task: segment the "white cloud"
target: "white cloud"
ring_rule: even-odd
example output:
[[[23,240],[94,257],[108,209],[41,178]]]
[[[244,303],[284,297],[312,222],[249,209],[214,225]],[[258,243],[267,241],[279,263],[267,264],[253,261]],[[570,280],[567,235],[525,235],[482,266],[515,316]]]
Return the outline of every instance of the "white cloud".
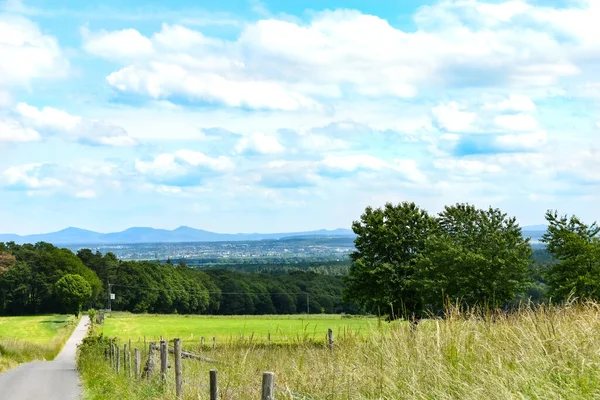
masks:
[[[69,71],[70,67],[55,38],[42,33],[36,24],[22,17],[0,14],[0,87],[28,86],[32,80],[43,78],[54,78],[65,77]]]
[[[233,169],[235,164],[228,158],[223,156],[220,156],[216,158],[211,158],[200,152],[193,151],[184,149],[179,151],[175,152],[175,156],[193,166],[207,166],[217,171],[224,171]]]
[[[285,149],[278,140],[276,136],[270,135],[261,132],[257,132],[240,139],[236,147],[236,152],[241,153],[275,154],[283,152]]]
[[[417,161],[413,159],[395,159],[393,163],[398,169],[401,172],[411,181],[419,183],[426,183],[427,179],[426,175],[419,169]]]
[[[49,107],[45,107],[39,110],[35,107],[29,105],[25,103],[18,103],[15,110],[22,116],[32,121],[36,126],[64,131],[69,131],[74,129],[81,121],[80,117],[73,116],[63,111]]]
[[[135,163],[135,170],[140,174],[150,180],[150,183],[166,186],[180,186],[184,187],[203,186],[205,178],[217,176],[230,171],[235,167],[234,162],[228,158],[223,156],[215,157],[210,157],[200,152],[188,150],[180,150],[173,153],[164,153],[157,156],[152,161],[145,161],[137,160]]]
[[[497,126],[505,129],[511,131],[523,132],[524,131],[534,131],[539,129],[539,125],[535,117],[525,114],[516,114],[512,115],[502,115],[495,117],[494,122]]]
[[[27,164],[10,167],[4,171],[3,170],[2,177],[5,185],[27,189],[54,189],[59,188],[65,185],[62,181],[54,177],[47,177],[41,176],[40,172],[44,168],[44,164],[37,163],[35,164]]]
[[[41,138],[38,132],[30,128],[27,128],[23,126],[17,121],[9,119],[7,120],[0,120],[0,142],[26,142],[37,141],[41,139]]]
[[[343,140],[338,138],[333,138],[326,135],[308,133],[303,135],[299,137],[299,142],[301,147],[308,150],[319,151],[324,151],[341,150],[349,148],[350,144]]]
[[[346,172],[354,172],[360,169],[376,170],[380,170],[391,167],[386,161],[371,155],[327,155],[321,162],[322,167],[333,170],[338,170]]]
[[[535,103],[528,96],[522,95],[511,94],[508,98],[497,103],[485,104],[483,108],[488,109],[504,111],[529,112],[535,111],[536,109]]]
[[[432,109],[432,113],[433,119],[436,125],[443,130],[449,132],[464,132],[474,128],[472,124],[473,124],[477,116],[477,113],[462,111],[466,108],[454,101],[444,105],[444,104],[437,106]]]
[[[79,191],[75,193],[75,197],[79,198],[88,199],[94,198],[98,195],[97,194],[94,190],[90,189],[85,190]]]
[[[536,132],[521,134],[512,134],[499,136],[496,141],[502,148],[510,150],[512,149],[521,150],[537,150],[547,142],[547,132],[542,130]]]
[[[107,77],[107,81],[113,86],[122,91],[129,91],[139,93],[157,99],[180,95],[196,100],[203,100],[213,102],[221,102],[229,106],[286,110],[295,110],[301,108],[313,108],[318,106],[315,102],[302,94],[289,90],[277,82],[268,80],[253,80],[232,78],[211,72],[190,71],[183,67],[173,63],[153,62],[146,68],[129,66],[111,74]]]
[[[24,103],[18,103],[15,110],[23,117],[24,122],[30,124],[34,127],[40,130],[47,130],[53,133],[57,133],[67,139],[77,141],[86,144],[112,146],[131,146],[136,144],[136,141],[128,135],[124,129],[120,127],[105,121],[90,120],[77,116],[73,116],[61,110],[50,107],[46,107],[39,109]]]
[[[426,176],[420,171],[417,160],[411,159],[394,159],[391,163],[373,155],[361,154],[359,155],[327,155],[320,161],[318,166],[320,171],[325,175],[335,175],[339,173],[356,173],[361,171],[386,172],[391,172],[393,176],[398,174],[410,181],[424,184],[427,180]]]
[[[434,161],[434,166],[439,169],[446,170],[454,174],[469,176],[478,176],[484,174],[493,174],[501,172],[502,168],[498,165],[480,160],[466,159],[439,159]]]
[[[498,4],[474,0],[446,1],[422,8],[413,16],[418,29],[410,32],[395,28],[384,19],[353,10],[317,11],[307,24],[271,17],[246,25],[236,40],[220,40],[184,26],[164,24],[159,32],[146,37],[133,30],[88,34],[119,38],[123,42],[102,47],[102,51],[89,49],[92,53],[118,61],[123,67],[109,76],[109,83],[120,90],[161,98],[184,96],[192,99],[222,102],[228,106],[290,110],[315,106],[314,102],[342,96],[347,93],[368,97],[414,97],[422,89],[467,87],[517,88],[524,89],[554,85],[564,79],[599,77],[596,72],[600,57],[593,55],[589,31],[582,29],[595,20],[591,15],[597,16],[597,7],[590,2],[579,8],[561,9],[533,6],[521,1],[506,1]],[[501,105],[502,109],[532,110],[532,103],[522,96],[514,95]],[[572,22],[579,16],[586,21],[582,26],[561,20],[561,16]],[[559,32],[574,36],[576,41],[562,41]],[[89,39],[84,46],[88,48],[94,43]],[[143,51],[128,51],[133,46]]]
[[[154,51],[152,42],[147,38],[134,29],[125,29],[118,31],[108,32],[104,31],[92,33],[85,27],[81,29],[84,40],[84,48],[87,52],[101,57],[120,60],[123,59],[134,59],[147,56],[152,55]]]

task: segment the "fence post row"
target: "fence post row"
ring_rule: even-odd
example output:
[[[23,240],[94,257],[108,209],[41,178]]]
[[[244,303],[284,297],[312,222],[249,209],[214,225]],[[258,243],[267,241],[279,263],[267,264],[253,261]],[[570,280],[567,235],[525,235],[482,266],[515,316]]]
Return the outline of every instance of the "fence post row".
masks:
[[[262,395],[261,400],[275,400],[274,391],[274,372],[263,372],[262,391]]]

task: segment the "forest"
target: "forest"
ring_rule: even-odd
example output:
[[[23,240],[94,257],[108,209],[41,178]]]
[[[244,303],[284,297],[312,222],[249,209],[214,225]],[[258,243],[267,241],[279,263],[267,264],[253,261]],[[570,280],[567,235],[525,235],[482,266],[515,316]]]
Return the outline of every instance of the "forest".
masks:
[[[112,310],[145,313],[219,314],[223,315],[244,314],[346,313],[361,313],[357,305],[342,300],[344,285],[343,278],[338,275],[323,274],[298,268],[279,270],[272,265],[270,270],[278,273],[251,273],[221,269],[199,270],[191,268],[183,262],[120,261],[111,252],[104,254],[81,248],[75,255],[71,250],[59,248],[47,243],[17,245],[13,243],[0,244],[0,315],[17,315],[62,312],[69,311],[64,299],[59,296],[56,283],[65,275],[74,274],[82,276],[91,288],[90,297],[81,307],[106,308],[108,299],[108,283],[116,298],[110,302]]]

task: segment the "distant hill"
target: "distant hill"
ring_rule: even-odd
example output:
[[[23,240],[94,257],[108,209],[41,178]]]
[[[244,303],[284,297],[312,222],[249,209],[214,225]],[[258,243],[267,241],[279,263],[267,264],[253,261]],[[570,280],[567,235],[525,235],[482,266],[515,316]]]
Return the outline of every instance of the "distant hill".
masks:
[[[0,234],[0,242],[6,242],[13,241],[20,244],[25,243],[34,243],[42,241],[57,244],[123,244],[205,242],[234,241],[263,240],[276,240],[284,238],[317,236],[322,237],[338,237],[342,236],[353,237],[354,233],[348,229],[322,230],[302,232],[262,234],[258,233],[223,234],[183,226],[173,230],[156,229],[147,227],[132,227],[121,232],[109,233],[100,233],[72,227],[57,232],[31,235]]]

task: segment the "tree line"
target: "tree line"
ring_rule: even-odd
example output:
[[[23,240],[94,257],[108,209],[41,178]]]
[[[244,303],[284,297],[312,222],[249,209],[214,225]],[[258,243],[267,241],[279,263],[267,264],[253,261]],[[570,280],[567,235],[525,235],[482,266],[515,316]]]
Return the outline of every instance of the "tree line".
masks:
[[[524,237],[516,219],[494,208],[480,209],[468,204],[447,205],[438,215],[431,215],[410,201],[395,205],[388,203],[383,207],[375,209],[368,206],[359,220],[354,222],[352,227],[357,236],[355,243],[356,251],[351,254],[352,263],[347,279],[346,298],[354,300],[370,312],[386,315],[390,318],[421,318],[426,316],[443,314],[448,303],[471,307],[477,305],[491,308],[508,307],[521,300],[552,301],[560,302],[569,298],[600,299],[600,228],[594,223],[588,226],[575,216],[559,216],[555,210],[546,212],[548,228],[542,239],[548,250],[533,253],[529,239]],[[540,262],[534,263],[534,255]]]
[[[108,283],[116,298],[110,302],[112,310],[145,313],[223,314],[227,315],[242,314],[349,313],[360,313],[360,308],[351,301],[343,301],[342,296],[344,282],[341,276],[319,274],[313,271],[290,270],[283,274],[248,273],[215,269],[203,271],[190,268],[183,261],[176,264],[170,262],[164,263],[145,261],[121,261],[112,253],[103,254],[82,248],[75,255],[72,251],[41,242],[36,244],[0,243],[0,314],[12,315],[47,313],[77,312],[83,307],[106,308],[108,301]]]

